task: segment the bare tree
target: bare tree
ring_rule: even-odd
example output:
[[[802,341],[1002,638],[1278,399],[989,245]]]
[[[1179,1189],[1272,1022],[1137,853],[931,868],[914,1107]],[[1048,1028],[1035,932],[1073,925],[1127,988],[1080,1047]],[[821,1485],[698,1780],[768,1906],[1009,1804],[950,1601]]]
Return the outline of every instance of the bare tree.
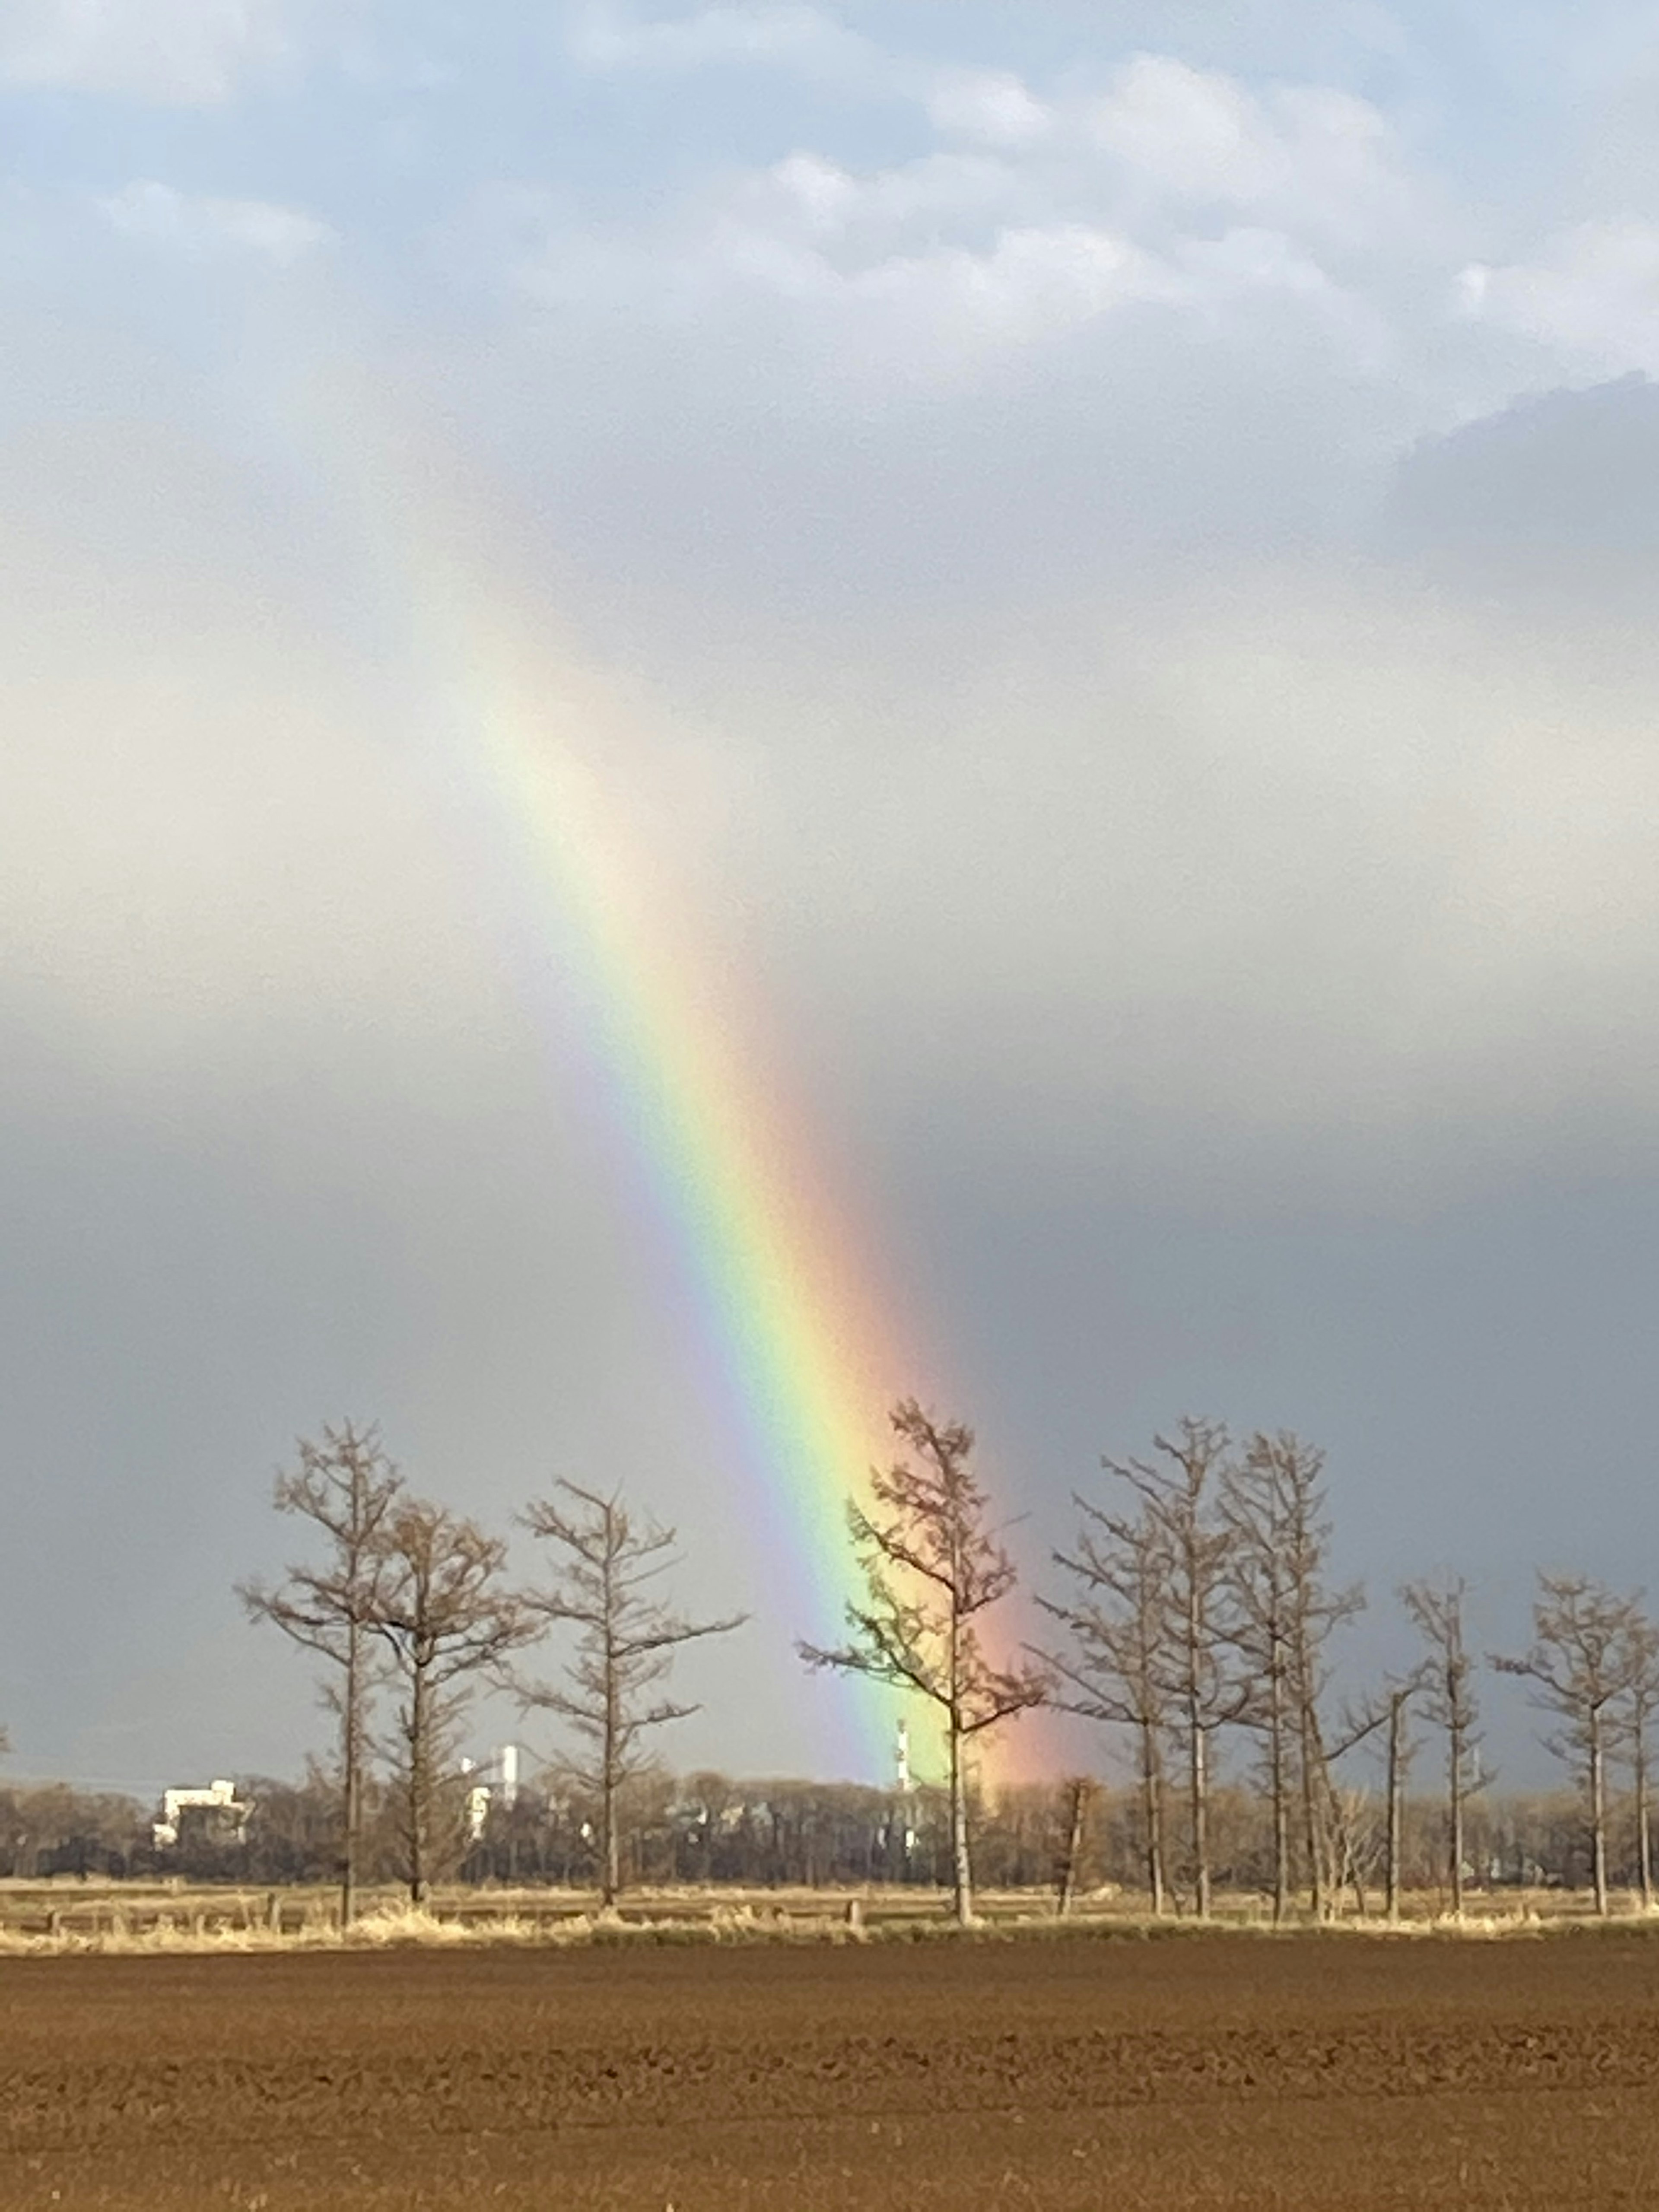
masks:
[[[1492,1663],[1501,1672],[1526,1678],[1534,1685],[1534,1704],[1563,1724],[1546,1746],[1578,1771],[1584,1797],[1595,1909],[1604,1917],[1608,1911],[1607,1781],[1609,1753],[1618,1739],[1618,1708],[1630,1691],[1632,1661],[1631,1627],[1636,1612],[1635,1601],[1617,1596],[1604,1585],[1583,1577],[1540,1577],[1533,1611],[1534,1638],[1526,1653],[1516,1656],[1493,1656]]]
[[[1328,1687],[1328,1644],[1334,1631],[1364,1605],[1359,1587],[1333,1589],[1327,1578],[1331,1524],[1325,1512],[1324,1455],[1291,1432],[1256,1433],[1224,1474],[1220,1518],[1230,1536],[1227,1572],[1232,1602],[1231,1642],[1239,1656],[1243,1700],[1239,1718],[1261,1735],[1273,1827],[1273,1917],[1283,1920],[1291,1888],[1291,1803],[1293,1787],[1300,1800],[1302,1846],[1314,1915],[1326,1917],[1342,1877],[1348,1825],[1333,1778],[1333,1761],[1383,1723],[1380,1711],[1349,1719],[1341,1744],[1328,1743],[1322,1709]]]
[[[1324,1650],[1333,1630],[1365,1604],[1359,1589],[1331,1590],[1326,1579],[1330,1522],[1325,1516],[1325,1455],[1288,1431],[1251,1437],[1243,1459],[1228,1464],[1221,1487],[1221,1520],[1230,1534],[1228,1582],[1232,1600],[1232,1644],[1241,1663],[1241,1720],[1261,1736],[1271,1820],[1275,1923],[1285,1917],[1291,1884],[1291,1791],[1301,1799],[1301,1845],[1314,1917],[1329,1912],[1340,1875],[1337,1847],[1348,1831],[1332,1779],[1332,1760],[1321,1710],[1328,1682]],[[1348,1748],[1380,1724],[1380,1713],[1349,1724]]]
[[[1200,1920],[1212,1914],[1210,1798],[1214,1765],[1212,1741],[1218,1730],[1237,1722],[1244,1708],[1245,1692],[1231,1665],[1232,1598],[1229,1567],[1233,1534],[1217,1516],[1218,1493],[1230,1459],[1228,1433],[1220,1424],[1183,1416],[1174,1437],[1154,1437],[1158,1461],[1103,1462],[1138,1494],[1165,1570],[1163,1600],[1161,1681],[1185,1760],[1189,1840],[1194,1909]]]
[[[1134,1741],[1146,1885],[1152,1914],[1160,1917],[1165,1910],[1164,1755],[1170,1725],[1168,1628],[1169,1561],[1159,1522],[1146,1509],[1132,1516],[1115,1515],[1079,1495],[1075,1500],[1084,1517],[1073,1550],[1054,1553],[1054,1563],[1079,1585],[1079,1595],[1069,1604],[1039,1597],[1041,1607],[1071,1632],[1070,1653],[1038,1655],[1055,1679],[1052,1700],[1057,1706],[1098,1722],[1128,1728]]]
[[[1231,1635],[1242,1662],[1248,1696],[1239,1718],[1261,1738],[1261,1769],[1267,1789],[1272,1839],[1273,1919],[1279,1925],[1288,1911],[1292,1880],[1291,1808],[1294,1778],[1293,1593],[1291,1565],[1279,1540],[1285,1514],[1277,1468],[1256,1454],[1226,1468],[1222,1488],[1223,1520],[1238,1540],[1231,1553],[1228,1571],[1237,1613]]]
[[[476,1688],[485,1680],[501,1680],[511,1654],[533,1638],[538,1628],[522,1601],[505,1583],[506,1546],[470,1521],[423,1501],[403,1500],[388,1520],[385,1541],[385,1574],[372,1626],[389,1651],[400,1695],[397,1720],[397,1765],[404,1869],[412,1904],[424,1904],[433,1880],[459,1856],[462,1838],[462,1790],[453,1765],[455,1726]]]
[[[556,1577],[550,1590],[526,1592],[524,1602],[546,1624],[568,1624],[579,1632],[562,1686],[520,1680],[520,1700],[560,1717],[592,1748],[590,1761],[568,1763],[570,1776],[592,1794],[599,1812],[600,1874],[604,1904],[612,1905],[620,1889],[619,1804],[624,1785],[650,1765],[642,1741],[651,1731],[695,1713],[698,1706],[649,1695],[668,1676],[679,1648],[701,1638],[731,1632],[746,1619],[742,1613],[696,1623],[674,1612],[653,1595],[649,1586],[674,1564],[675,1532],[650,1522],[637,1526],[617,1495],[603,1496],[562,1480],[557,1486],[565,1499],[533,1502],[523,1520],[533,1534],[556,1547]]]
[[[1470,1761],[1480,1745],[1479,1704],[1474,1686],[1474,1662],[1467,1648],[1465,1612],[1468,1585],[1459,1577],[1438,1584],[1420,1581],[1405,1586],[1399,1595],[1426,1649],[1421,1671],[1424,1715],[1446,1738],[1446,1843],[1448,1878],[1452,1916],[1461,1920],[1464,1910],[1465,1817],[1468,1797],[1484,1784],[1470,1770]]]
[[[368,1757],[368,1715],[374,1681],[372,1632],[378,1618],[386,1573],[386,1540],[390,1517],[403,1496],[402,1477],[383,1447],[378,1429],[349,1422],[324,1429],[320,1441],[301,1440],[297,1466],[276,1477],[273,1502],[277,1510],[311,1523],[329,1547],[319,1565],[291,1565],[274,1591],[257,1580],[237,1587],[252,1620],[271,1623],[296,1644],[324,1659],[331,1671],[324,1686],[324,1702],[339,1725],[339,1872],[341,1924],[348,1925],[354,1917],[362,1819],[363,1780]]]
[[[1014,1589],[1018,1577],[1012,1559],[987,1524],[989,1499],[972,1468],[973,1431],[959,1423],[940,1423],[907,1399],[890,1415],[892,1429],[915,1457],[872,1473],[872,1510],[849,1503],[848,1526],[866,1586],[866,1600],[847,1606],[849,1642],[836,1648],[797,1645],[808,1666],[856,1673],[915,1693],[939,1710],[944,1719],[949,1763],[951,1881],[954,1917],[966,1926],[974,1917],[964,1756],[969,1743],[1003,1721],[1047,1702],[1051,1676],[1039,1662],[998,1668],[981,1647],[977,1622]]]

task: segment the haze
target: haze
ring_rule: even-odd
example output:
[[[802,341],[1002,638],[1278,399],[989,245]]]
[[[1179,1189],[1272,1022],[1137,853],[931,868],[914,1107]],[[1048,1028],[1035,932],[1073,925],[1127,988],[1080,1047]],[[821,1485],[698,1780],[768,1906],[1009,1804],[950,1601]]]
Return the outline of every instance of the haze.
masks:
[[[0,11],[0,1385],[9,1505],[0,1563],[0,1703],[21,1773],[127,1785],[296,1767],[321,1730],[303,1667],[243,1624],[230,1585],[287,1555],[268,1486],[295,1436],[347,1413],[379,1421],[414,1484],[498,1525],[557,1474],[628,1488],[681,1528],[686,1602],[754,1608],[749,1638],[687,1667],[708,1707],[674,1754],[750,1773],[842,1761],[834,1688],[808,1680],[674,1279],[592,1107],[588,1041],[544,966],[523,883],[471,820],[464,761],[424,732],[421,647],[381,560],[399,531],[338,465],[350,425],[397,414],[471,489],[593,722],[613,798],[706,960],[770,1042],[763,1071],[859,1214],[860,1249],[981,1444],[1034,1579],[1097,1464],[1187,1411],[1304,1432],[1328,1449],[1341,1565],[1373,1591],[1355,1668],[1393,1656],[1395,1583],[1446,1566],[1474,1583],[1483,1646],[1517,1637],[1535,1565],[1645,1581],[1659,1532],[1648,1413],[1659,1188],[1659,854],[1651,606],[1659,554],[1659,10],[1648,7],[984,4],[637,9],[433,0],[23,0]]]

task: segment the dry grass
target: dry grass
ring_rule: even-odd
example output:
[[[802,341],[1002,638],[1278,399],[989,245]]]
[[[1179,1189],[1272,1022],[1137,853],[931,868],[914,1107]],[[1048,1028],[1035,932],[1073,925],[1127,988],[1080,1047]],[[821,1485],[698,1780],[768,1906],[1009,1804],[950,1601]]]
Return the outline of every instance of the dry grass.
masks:
[[[964,1940],[933,1893],[873,1891],[856,1896],[802,1890],[734,1896],[689,1888],[650,1890],[630,1896],[623,1912],[603,1911],[592,1896],[574,1892],[447,1893],[421,1910],[393,1893],[376,1896],[343,1934],[331,1896],[318,1892],[260,1893],[106,1887],[69,1894],[44,1885],[0,1885],[0,1956],[173,1956],[430,1948],[927,1942]],[[1212,1923],[1151,1916],[1116,1894],[1090,1897],[1062,1921],[1046,1894],[1003,1892],[983,1899],[984,1917],[968,1939],[983,1942],[1079,1940],[1200,1941],[1222,1933],[1267,1937],[1307,1932],[1305,1923],[1275,1930],[1260,1899],[1224,1899]],[[1517,1893],[1498,1903],[1488,1899],[1455,1921],[1431,1896],[1413,1899],[1400,1924],[1349,1914],[1318,1931],[1333,1940],[1492,1942],[1659,1926],[1632,1900],[1606,1923],[1559,1893]]]
[[[606,1943],[649,1944],[857,1941],[869,1931],[850,1923],[844,1907],[793,1911],[703,1899],[650,1899],[650,1911],[638,1917],[590,1908],[522,1910],[504,1900],[497,1910],[480,1911],[473,1899],[464,1914],[445,1899],[425,1910],[392,1898],[374,1901],[342,1933],[332,1905],[307,1899],[279,1926],[271,1924],[260,1900],[209,1897],[204,1900],[102,1901],[97,1908],[47,1908],[45,1926],[0,1917],[0,1956],[252,1954],[418,1947],[458,1948],[532,1945],[558,1948]]]

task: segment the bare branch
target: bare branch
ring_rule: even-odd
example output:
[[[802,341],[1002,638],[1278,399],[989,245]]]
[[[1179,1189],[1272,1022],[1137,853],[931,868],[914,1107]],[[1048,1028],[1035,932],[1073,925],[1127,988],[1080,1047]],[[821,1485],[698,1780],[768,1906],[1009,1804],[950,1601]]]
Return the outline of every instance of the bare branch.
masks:
[[[293,1564],[275,1591],[255,1580],[237,1587],[251,1620],[267,1622],[339,1674],[324,1690],[324,1705],[337,1717],[340,1731],[341,1917],[343,1925],[353,1918],[364,1771],[368,1761],[370,1705],[380,1680],[368,1644],[385,1595],[389,1526],[404,1495],[402,1476],[383,1447],[379,1431],[349,1422],[325,1428],[320,1441],[301,1440],[298,1465],[275,1478],[275,1508],[322,1532],[328,1547],[322,1562]]]
[[[422,1902],[432,1878],[459,1849],[459,1787],[449,1761],[455,1724],[480,1680],[504,1681],[509,1657],[538,1632],[527,1607],[505,1583],[506,1546],[471,1522],[422,1501],[405,1501],[394,1511],[386,1533],[386,1577],[372,1627],[390,1654],[402,1695],[396,1722],[406,1872],[412,1901]]]
[[[524,1602],[542,1625],[576,1628],[578,1633],[560,1685],[519,1677],[517,1686],[522,1705],[552,1712],[593,1749],[591,1759],[568,1764],[574,1779],[593,1792],[600,1814],[601,1886],[607,1905],[616,1899],[621,1880],[618,1799],[626,1784],[647,1770],[650,1761],[642,1740],[656,1729],[693,1715],[697,1706],[668,1701],[644,1702],[646,1692],[665,1679],[681,1647],[742,1626],[745,1614],[695,1621],[671,1609],[651,1593],[657,1578],[675,1565],[673,1530],[635,1521],[617,1493],[607,1495],[561,1480],[557,1497],[532,1503],[523,1517],[531,1532],[554,1547],[557,1574],[551,1587],[527,1593]]]
[[[957,1917],[964,1923],[973,1917],[963,1758],[966,1745],[1005,1721],[1047,1701],[1052,1677],[1047,1663],[1037,1657],[1011,1665],[994,1665],[981,1647],[976,1623],[1015,1589],[1017,1569],[989,1523],[989,1500],[973,1468],[974,1434],[961,1422],[940,1422],[912,1399],[894,1407],[890,1423],[910,1455],[871,1474],[869,1508],[853,1501],[847,1510],[849,1535],[865,1583],[865,1600],[847,1607],[848,1642],[832,1648],[798,1643],[799,1656],[810,1668],[859,1674],[916,1696],[938,1709],[943,1720],[951,1769],[953,1884]]]

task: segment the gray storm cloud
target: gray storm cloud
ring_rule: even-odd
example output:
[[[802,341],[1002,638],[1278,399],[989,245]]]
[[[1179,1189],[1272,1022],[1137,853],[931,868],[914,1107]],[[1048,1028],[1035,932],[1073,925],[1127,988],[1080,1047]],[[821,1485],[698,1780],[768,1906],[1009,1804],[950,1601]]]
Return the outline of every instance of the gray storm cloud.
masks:
[[[891,1246],[871,1261],[933,1316],[1025,1497],[1048,1517],[1109,1427],[1232,1393],[1244,1418],[1323,1419],[1363,1467],[1385,1436],[1329,1318],[1293,1323],[1315,1284],[1352,1266],[1340,1222],[1381,1221],[1363,1327],[1387,1334],[1423,1260],[1398,1224],[1473,1207],[1475,1239],[1515,1234],[1492,1194],[1577,1176],[1587,1146],[1639,1156],[1652,1103],[1653,833],[1644,654],[1559,595],[1547,625],[1498,605],[1453,542],[1448,574],[1366,559],[1027,610],[996,634],[933,620],[923,666],[880,629],[853,655],[831,631],[701,663],[678,731],[671,687],[631,676],[611,757],[617,787],[698,789],[697,806],[638,805],[642,850],[680,824],[677,864],[709,955],[766,998],[794,1086],[879,1199]],[[637,1468],[708,1559],[744,1562],[743,1510],[661,1274],[582,1120],[583,1039],[548,1036],[548,1005],[522,997],[462,843],[449,842],[420,763],[367,708],[374,690],[269,611],[250,631],[198,583],[117,623],[60,569],[50,594],[76,611],[19,639],[8,704],[5,932],[14,1218],[13,1385],[30,1481],[9,1617],[25,1626],[33,1710],[79,1711],[78,1767],[116,1778],[149,1772],[179,1738],[221,1760],[249,1739],[246,1701],[261,1669],[233,1615],[227,1582],[269,1553],[263,1479],[295,1430],[349,1406],[385,1415],[421,1479],[501,1519],[557,1467]],[[41,1548],[86,1562],[105,1626],[70,1666],[23,1562]],[[780,1621],[764,1625],[775,1686],[749,1741],[799,1764],[812,1744]],[[1192,1228],[1191,1206],[1278,1224],[1279,1257],[1246,1270]],[[252,1729],[251,1764],[291,1764],[308,1726],[300,1682]],[[1439,1279],[1481,1271],[1451,1236]],[[1482,1366],[1492,1320],[1461,1316]]]

